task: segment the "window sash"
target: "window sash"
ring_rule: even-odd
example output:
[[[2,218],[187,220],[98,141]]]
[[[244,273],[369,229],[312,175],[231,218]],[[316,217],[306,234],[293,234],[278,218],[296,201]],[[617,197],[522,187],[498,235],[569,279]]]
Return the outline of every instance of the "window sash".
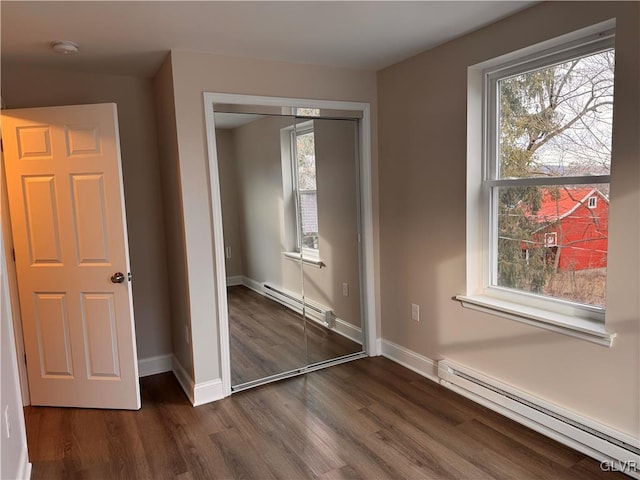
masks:
[[[615,30],[609,30],[573,42],[490,68],[483,72],[484,91],[483,98],[483,154],[482,175],[483,219],[486,230],[483,237],[484,293],[509,300],[559,311],[582,311],[587,317],[604,323],[604,308],[592,305],[578,303],[556,297],[547,296],[498,285],[498,187],[571,185],[584,184],[610,184],[610,175],[504,178],[500,178],[499,149],[499,103],[498,84],[500,80],[565,62],[577,58],[595,54],[615,48]]]
[[[309,189],[299,189],[299,173],[297,157],[297,137],[314,132],[313,121],[308,121],[303,123],[294,125],[290,133],[291,162],[292,166],[291,170],[292,178],[292,191],[294,199],[295,211],[296,233],[296,247],[298,252],[306,253],[306,255],[317,259],[319,250],[309,247],[303,246],[302,217],[302,208],[300,202],[301,193],[308,192],[317,192],[317,189],[313,190]]]
[[[499,180],[499,156],[498,152],[499,144],[499,105],[498,84],[500,80],[558,64],[577,58],[595,54],[615,48],[615,38],[613,29],[565,45],[489,69],[483,72],[484,82],[484,88],[483,109],[485,113],[483,133],[483,138],[485,143],[483,169],[483,181]],[[551,177],[555,178],[571,178],[569,177]],[[528,177],[532,179],[539,177]]]
[[[510,179],[485,180],[483,183],[486,187],[506,187],[529,186],[545,186],[568,185],[591,184],[603,184],[610,183],[610,175],[589,175],[585,176],[573,176],[551,177],[533,177]]]

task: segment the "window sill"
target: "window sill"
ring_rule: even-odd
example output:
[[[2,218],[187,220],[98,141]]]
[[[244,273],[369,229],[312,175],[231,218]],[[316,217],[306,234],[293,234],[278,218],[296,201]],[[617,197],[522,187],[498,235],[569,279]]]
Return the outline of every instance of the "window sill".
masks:
[[[317,258],[311,258],[307,256],[302,256],[302,261],[304,264],[319,268],[325,267],[326,265],[321,259]],[[294,261],[300,261],[302,255],[298,252],[282,252],[283,256],[287,259]]]
[[[453,298],[460,301],[463,307],[513,320],[591,342],[608,347],[612,346],[615,333],[606,332],[604,324],[593,320],[583,319],[503,300],[481,295],[468,296],[464,295],[458,295]]]

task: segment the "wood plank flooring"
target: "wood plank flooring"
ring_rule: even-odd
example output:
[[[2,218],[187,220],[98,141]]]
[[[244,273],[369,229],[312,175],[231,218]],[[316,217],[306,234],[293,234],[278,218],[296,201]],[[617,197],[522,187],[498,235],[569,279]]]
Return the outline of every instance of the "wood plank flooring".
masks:
[[[299,369],[305,366],[349,354],[362,351],[361,345],[342,336],[311,321],[306,322],[306,341],[302,317],[288,308],[243,286],[227,287],[229,314],[231,369],[232,385],[237,385],[287,371]]]
[[[242,392],[217,402],[193,408],[188,401],[171,373],[141,379],[143,406],[139,412],[124,411],[30,407],[25,408],[30,461],[33,465],[33,479],[85,478],[90,479],[406,479],[625,479],[625,475],[601,471],[597,462],[490,411],[382,357],[354,361]]]

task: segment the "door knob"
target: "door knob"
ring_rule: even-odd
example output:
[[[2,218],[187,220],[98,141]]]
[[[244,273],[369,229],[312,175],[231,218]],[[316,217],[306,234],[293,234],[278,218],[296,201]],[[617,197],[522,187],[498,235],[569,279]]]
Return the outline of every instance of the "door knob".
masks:
[[[123,283],[125,278],[124,274],[120,272],[117,272],[111,276],[111,282],[114,283]]]

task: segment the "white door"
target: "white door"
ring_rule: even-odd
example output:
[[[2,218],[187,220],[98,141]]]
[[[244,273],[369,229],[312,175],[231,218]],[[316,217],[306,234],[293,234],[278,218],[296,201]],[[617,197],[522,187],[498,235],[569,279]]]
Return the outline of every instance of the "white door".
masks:
[[[31,402],[35,405],[139,409],[140,401],[131,284],[129,280],[129,260],[116,109],[116,104],[89,105],[7,110],[2,111],[2,132],[7,183]]]

